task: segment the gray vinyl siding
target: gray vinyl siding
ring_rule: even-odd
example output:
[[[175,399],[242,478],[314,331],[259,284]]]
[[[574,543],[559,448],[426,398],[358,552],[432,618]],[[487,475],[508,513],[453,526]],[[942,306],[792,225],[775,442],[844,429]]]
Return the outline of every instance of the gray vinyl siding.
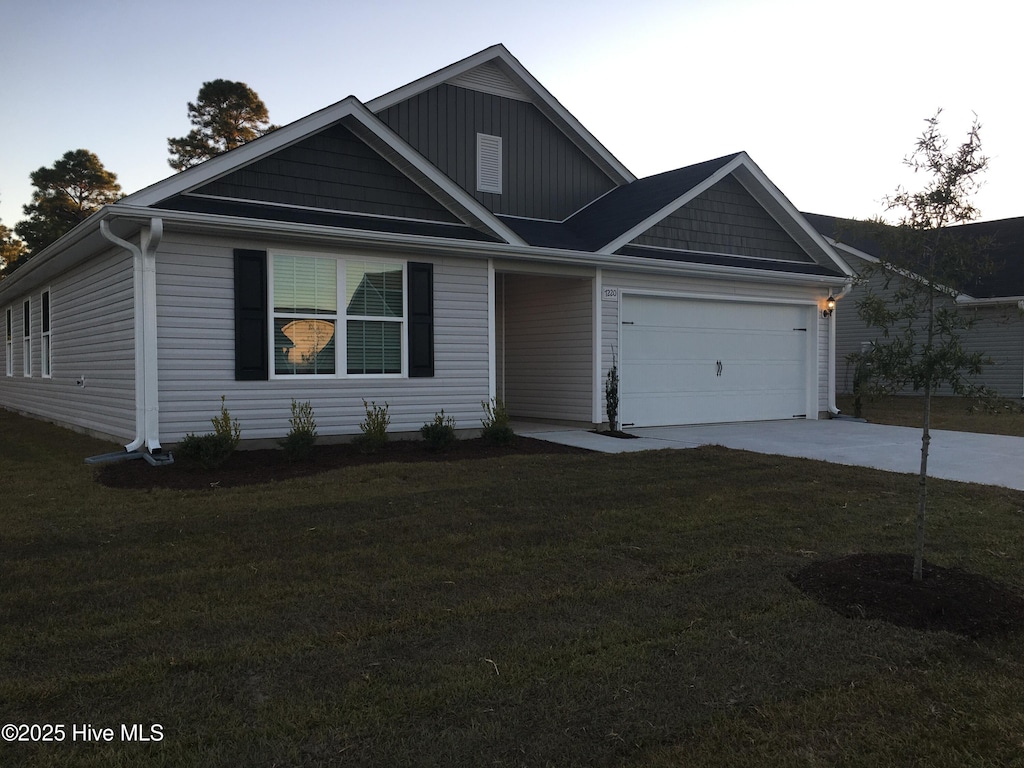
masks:
[[[3,407],[92,433],[117,439],[132,439],[135,430],[134,339],[134,298],[132,260],[129,255],[116,251],[96,258],[59,276],[48,284],[34,289],[31,294],[31,327],[32,377],[24,378],[22,305],[26,296],[20,296],[10,304],[14,309],[14,377],[0,376],[0,403]],[[50,289],[51,323],[51,378],[42,378],[42,334],[41,295],[46,289]],[[75,383],[84,378],[84,387]]]
[[[356,435],[366,414],[362,400],[388,403],[392,433],[415,433],[440,410],[455,418],[457,429],[479,429],[483,403],[489,396],[488,343],[488,273],[486,260],[424,257],[410,252],[407,259],[434,263],[434,302],[435,377],[427,378],[332,377],[259,381],[234,381],[233,248],[305,250],[284,242],[184,238],[177,234],[166,236],[159,251],[157,271],[159,331],[161,442],[170,445],[188,434],[211,431],[210,418],[218,413],[222,394],[232,415],[240,421],[243,439],[281,438],[288,432],[291,400],[311,401],[321,436]],[[344,251],[354,257],[396,258],[394,254]],[[321,248],[311,252],[329,253]]]
[[[740,255],[752,257],[804,262],[814,262],[811,258],[735,178],[728,176],[635,239],[633,244],[665,248]]]
[[[961,304],[959,311],[974,321],[974,326],[964,334],[963,343],[968,352],[981,352],[993,361],[974,381],[992,388],[1002,396],[1015,399],[1024,396],[1024,318],[1014,303],[1004,305],[976,307]],[[877,293],[885,293],[881,276],[873,276],[863,285],[857,285],[838,305],[836,311],[837,332],[836,387],[838,393],[851,393],[853,389],[854,367],[846,358],[852,353],[860,352],[863,343],[882,338],[882,330],[867,325],[858,315],[857,304],[867,293],[869,289]],[[855,271],[861,272],[865,265],[864,261],[844,252],[844,257]],[[890,292],[896,287],[894,282],[890,287]]]
[[[623,295],[632,291],[656,295],[678,295],[715,297],[757,301],[761,299],[805,304],[818,301],[822,294],[821,289],[806,288],[727,280],[675,278],[659,275],[643,275],[607,270],[602,275],[602,289],[618,288],[618,300],[602,300],[601,315],[602,369],[601,376],[602,383],[611,365],[612,353],[618,358],[619,340],[619,313]],[[816,334],[817,359],[814,379],[818,402],[817,413],[820,414],[828,410],[828,334],[826,324],[820,317],[820,313],[808,307],[809,322],[817,318],[814,325],[809,325],[808,332]]]
[[[591,423],[593,419],[593,339],[592,281],[587,279],[507,274],[500,276],[496,292],[496,313],[500,319],[498,342],[499,375],[498,392],[514,417],[564,420]]]
[[[611,189],[615,183],[533,105],[528,102],[443,84],[382,111],[378,117],[456,183],[493,212],[507,215],[561,221]],[[477,133],[499,136],[503,139],[502,173],[503,194],[476,192],[476,137]]]
[[[290,146],[196,190],[196,194],[280,204],[309,208],[453,223],[458,219],[342,125],[335,125],[294,145]]]

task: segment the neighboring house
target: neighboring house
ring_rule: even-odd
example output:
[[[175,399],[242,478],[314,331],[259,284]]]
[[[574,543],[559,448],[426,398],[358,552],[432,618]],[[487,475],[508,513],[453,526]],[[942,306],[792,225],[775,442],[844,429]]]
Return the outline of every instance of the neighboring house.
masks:
[[[620,418],[627,426],[817,417],[833,408],[831,322],[820,311],[829,294],[841,291],[853,272],[744,152],[638,180],[499,44],[365,104],[351,97],[105,207],[0,284],[0,311],[7,312],[6,376],[0,377],[0,405],[156,451],[192,432],[208,432],[222,395],[246,438],[279,438],[287,432],[291,400],[311,401],[321,435],[358,435],[366,400],[389,405],[393,432],[414,432],[442,409],[463,428],[479,428],[483,401],[501,397],[515,417],[595,425],[605,421],[604,381],[614,360],[620,368]]]
[[[983,257],[991,261],[991,267],[965,285],[955,287],[963,292],[944,300],[954,303],[974,321],[973,327],[964,333],[964,349],[982,352],[993,361],[976,380],[1008,398],[1024,398],[1024,217],[950,227],[949,231],[989,243]],[[837,388],[840,393],[851,393],[853,385],[853,366],[846,361],[849,354],[860,351],[881,335],[881,330],[867,325],[858,315],[856,302],[864,290],[856,285],[836,309]],[[888,256],[877,242],[865,237],[852,221],[824,215],[805,213],[805,217],[840,253],[846,262],[859,273],[870,263],[878,263],[882,257],[898,262],[898,257]],[[883,292],[883,279],[877,275],[871,278],[871,287],[876,292]]]

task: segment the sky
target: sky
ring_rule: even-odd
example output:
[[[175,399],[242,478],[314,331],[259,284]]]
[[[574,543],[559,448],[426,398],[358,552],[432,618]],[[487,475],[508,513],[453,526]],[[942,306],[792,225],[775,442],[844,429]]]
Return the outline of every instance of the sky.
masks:
[[[920,183],[903,164],[930,117],[941,107],[941,129],[953,146],[963,141],[976,114],[989,167],[975,200],[985,221],[1024,215],[1016,181],[1024,176],[1024,149],[1019,142],[1024,106],[1018,87],[1024,66],[1015,40],[1023,12],[1003,0],[860,0],[856,4],[814,0],[429,0],[247,0],[0,0],[0,222],[13,228],[33,193],[28,174],[79,147],[93,151],[128,194],[169,176],[167,139],[188,133],[187,105],[204,82],[220,78],[245,82],[259,94],[276,125],[284,125],[353,94],[364,102],[500,42],[636,176],[642,177],[744,150],[799,210],[860,218],[883,214],[885,196]]]

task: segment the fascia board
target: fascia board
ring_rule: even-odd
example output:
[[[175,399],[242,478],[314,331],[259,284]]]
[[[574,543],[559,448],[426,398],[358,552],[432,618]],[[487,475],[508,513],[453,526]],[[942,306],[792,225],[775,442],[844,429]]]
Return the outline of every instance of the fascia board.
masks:
[[[15,270],[6,278],[0,281],[0,303],[6,302],[6,296],[17,296],[49,280],[72,265],[78,259],[87,257],[93,250],[90,240],[97,239],[100,244],[107,244],[99,234],[99,223],[108,216],[112,205],[107,205],[91,215],[73,229],[31,257],[26,263]]]
[[[522,244],[522,240],[482,205],[454,183],[398,136],[384,125],[355,97],[350,96],[344,100],[235,149],[214,158],[122,199],[115,205],[154,205],[170,197],[189,192],[321,131],[349,117],[354,119],[454,201],[501,238],[509,242]]]
[[[501,44],[497,44],[370,101],[365,105],[373,113],[378,113],[429,89],[436,87],[487,62],[493,61],[519,86],[534,97],[533,103],[560,127],[565,134],[604,166],[606,172],[618,177],[617,184],[628,183],[636,180],[635,176],[588,130]]]
[[[757,198],[759,190],[765,194],[780,207],[791,223],[805,233],[834,265],[850,277],[856,276],[854,272],[825,240],[821,234],[805,219],[799,211],[745,152],[740,154],[739,165],[750,174],[757,183],[758,188],[751,189],[745,184],[749,192]],[[740,182],[744,184],[744,178],[739,178]]]
[[[691,188],[674,200],[637,224],[597,251],[603,254],[612,254],[620,248],[627,244],[669,215],[732,173],[735,168],[739,166],[742,154],[723,166],[699,184]]]
[[[176,211],[154,211],[148,208],[122,206],[112,212],[112,218],[129,220],[142,226],[155,216],[163,219],[165,233],[171,224],[182,230],[221,235],[303,238],[322,245],[335,244],[370,248],[407,254],[411,251],[433,255],[484,259],[499,258],[529,262],[592,267],[655,274],[743,279],[749,282],[782,283],[827,287],[836,284],[836,277],[795,273],[753,270],[728,266],[676,262],[638,257],[600,254],[562,249],[538,248],[513,244],[484,242],[349,229]]]
[[[117,204],[148,206],[202,186],[281,149],[297,142],[330,126],[345,117],[356,113],[361,104],[353,95],[345,99],[247,143],[235,149],[217,156],[123,198]]]

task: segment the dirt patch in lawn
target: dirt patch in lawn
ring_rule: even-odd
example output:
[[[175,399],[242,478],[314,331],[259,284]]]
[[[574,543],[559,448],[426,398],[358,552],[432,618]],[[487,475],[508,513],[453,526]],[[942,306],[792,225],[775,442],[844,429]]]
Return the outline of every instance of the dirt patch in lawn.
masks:
[[[925,563],[923,582],[914,582],[912,578],[912,559],[910,555],[869,553],[816,562],[792,575],[790,579],[798,588],[824,605],[847,617],[883,620],[897,625],[932,631],[947,631],[976,638],[1021,629],[1024,625],[1024,600],[1007,587],[985,577],[953,568],[945,568]]]
[[[496,445],[481,438],[461,440],[443,450],[431,450],[425,441],[390,441],[381,452],[367,453],[352,443],[316,446],[308,460],[290,461],[282,450],[272,449],[235,451],[218,469],[206,470],[192,463],[181,461],[165,466],[154,467],[142,460],[123,461],[99,466],[96,475],[98,482],[109,487],[135,489],[161,488],[178,489],[201,489],[233,487],[278,481],[318,474],[330,470],[373,463],[443,461],[491,458],[514,455],[578,453],[587,453],[584,449],[517,436],[509,446]]]

